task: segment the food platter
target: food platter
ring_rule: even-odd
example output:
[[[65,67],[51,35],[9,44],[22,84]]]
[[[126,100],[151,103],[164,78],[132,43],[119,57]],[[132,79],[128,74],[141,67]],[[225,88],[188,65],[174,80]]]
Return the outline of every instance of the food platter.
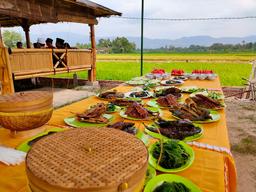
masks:
[[[178,98],[181,98],[182,97],[181,90],[179,88],[172,86],[165,86],[167,87],[160,86],[162,87],[157,87],[154,92],[154,97],[167,96],[169,94],[171,94]]]
[[[209,97],[213,99],[219,100],[223,100],[225,98],[223,94],[219,92],[213,91],[201,91],[199,92],[195,92],[190,94],[190,97],[193,97],[197,95],[197,94],[201,94],[205,96]]]
[[[213,119],[209,119],[204,121],[192,121],[193,123],[204,124],[215,122],[216,122],[220,119],[220,115],[217,111],[211,110],[210,111],[210,115],[212,118]],[[180,118],[179,117],[172,114],[173,117],[177,119],[182,119]]]
[[[91,127],[103,127],[107,124],[105,123],[95,123],[83,122],[79,121],[76,117],[72,116],[73,117],[68,117],[64,119],[64,122],[68,125],[76,128]],[[113,115],[109,114],[103,114],[103,117],[109,120],[108,124],[110,121],[111,123],[113,119]]]
[[[164,80],[160,82],[162,84],[160,85],[169,86],[178,86],[184,84],[184,81],[182,80],[174,80],[170,79],[172,80]]]
[[[185,170],[192,165],[193,162],[195,157],[194,152],[192,148],[182,141],[174,140],[166,139],[168,140],[163,140],[163,143],[172,142],[177,142],[179,146],[181,146],[184,150],[189,156],[185,163],[181,166],[176,168],[165,168],[160,165],[158,165],[158,159],[155,158],[153,154],[153,152],[155,148],[159,143],[160,145],[160,141],[157,142],[151,145],[148,150],[149,152],[149,161],[150,165],[154,167],[157,170],[163,172],[170,173],[174,173],[179,172]]]
[[[119,98],[124,98],[124,94],[120,92],[118,92],[115,90],[111,90],[109,91],[108,91],[101,93],[96,94],[97,98],[102,100],[109,101]]]
[[[180,88],[183,93],[190,93],[199,92],[208,91],[208,89],[204,88],[199,88],[196,86],[185,86]]]
[[[153,97],[153,93],[148,91],[129,91],[131,92],[127,92],[124,94],[126,98],[139,98],[143,99]]]
[[[190,189],[190,192],[202,192],[200,188],[194,184],[194,183],[187,179],[178,175],[170,174],[162,174],[155,177],[148,182],[144,189],[144,192],[154,192],[154,190],[164,182],[176,182],[184,184],[184,185]]]
[[[199,107],[212,110],[220,110],[224,108],[225,106],[224,101],[220,100],[213,99],[208,96],[203,95],[198,93],[193,96],[191,96],[184,101],[188,103],[192,102],[198,106]]]
[[[161,108],[162,109],[167,109],[171,107],[168,107],[162,106],[157,103],[157,99],[152,99],[150,100],[146,103],[146,104],[151,107]]]
[[[143,121],[153,120],[162,115],[162,111],[158,108],[150,107],[148,108],[146,108],[152,111],[153,113],[157,113],[156,114],[154,117],[153,115],[149,116],[148,117],[143,119],[137,118],[132,117],[127,115],[128,114],[124,114],[126,113],[126,109],[121,110],[119,114],[120,114],[120,116],[126,119],[140,121],[142,120]]]
[[[174,138],[170,138],[166,136],[164,136],[164,135],[157,132],[152,131],[148,128],[150,127],[154,127],[158,128],[159,126],[154,123],[152,124],[151,124],[147,126],[146,126],[144,131],[151,136],[158,139],[172,139]],[[197,124],[192,124],[202,130],[198,133],[194,134],[195,135],[185,137],[182,141],[186,142],[189,141],[194,141],[200,139],[203,135],[203,127],[201,125]]]

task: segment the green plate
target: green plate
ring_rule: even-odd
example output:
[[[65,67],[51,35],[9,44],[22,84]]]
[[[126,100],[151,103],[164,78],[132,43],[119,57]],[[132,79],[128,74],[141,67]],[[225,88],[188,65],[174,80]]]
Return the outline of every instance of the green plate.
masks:
[[[155,168],[151,167],[153,166],[148,165],[146,177],[144,185],[145,185],[152,179],[156,176],[156,172]]]
[[[120,114],[120,116],[126,119],[134,120],[139,121],[137,120],[142,121],[146,121],[155,119],[157,117],[152,116],[146,119],[142,119],[136,118],[131,117],[125,114],[126,109],[122,109],[124,110],[121,110],[119,114]],[[159,114],[160,117],[161,115],[162,114],[160,110],[158,108]]]
[[[71,117],[65,118],[64,121],[67,125],[77,128],[88,127],[102,127],[106,125],[108,123],[94,123],[81,122],[76,119],[77,118],[73,116]],[[108,118],[106,119],[110,119],[109,120],[108,124],[110,122],[113,120],[113,115],[107,114],[103,114],[103,117]]]
[[[138,129],[138,131],[135,136],[136,136],[136,138],[140,139],[147,147],[150,143],[150,139],[153,138],[147,134],[146,134],[142,131]]]
[[[200,139],[203,135],[203,128],[202,126],[198,124],[194,124],[195,126],[200,128],[201,130],[201,132],[192,136],[186,137],[186,138],[181,141],[185,141],[184,142],[192,141]],[[151,136],[158,139],[171,139],[173,138],[169,138],[165,136],[161,135],[158,133],[156,133],[147,129],[148,128],[145,128],[145,132]],[[154,125],[156,124],[151,124]],[[150,124],[149,126],[151,126]]]
[[[157,187],[163,183],[164,181],[169,182],[177,182],[182,183],[192,191],[190,192],[202,192],[201,189],[192,182],[189,180],[183,177],[177,175],[171,174],[162,174],[155,177],[148,182],[144,190],[144,192],[153,192],[155,189]]]
[[[28,152],[31,147],[32,146],[28,145],[29,142],[35,139],[44,135],[46,135],[50,132],[60,132],[65,130],[61,128],[53,128],[51,129],[50,129],[41,133],[40,133],[33,137],[28,139],[28,140],[25,141],[17,147],[16,148],[16,149],[24,152]]]
[[[182,166],[178,168],[168,169],[164,168],[159,165],[157,165],[157,159],[153,157],[153,155],[152,153],[154,148],[158,142],[155,143],[150,146],[148,150],[149,152],[149,161],[150,165],[152,165],[155,169],[160,171],[162,172],[173,173],[182,171],[186,169],[191,166],[194,160],[194,152],[192,148],[182,141],[177,142],[181,145],[190,156],[187,162]]]
[[[157,103],[156,99],[153,99],[147,102],[148,107],[149,106],[159,108],[164,108],[166,107],[162,107]]]
[[[211,110],[210,111],[210,115],[212,118],[213,119],[209,119],[204,121],[193,121],[193,123],[203,124],[215,122],[219,120],[220,119],[220,115],[217,111]],[[177,119],[182,119],[178,117],[172,114],[173,117]]]

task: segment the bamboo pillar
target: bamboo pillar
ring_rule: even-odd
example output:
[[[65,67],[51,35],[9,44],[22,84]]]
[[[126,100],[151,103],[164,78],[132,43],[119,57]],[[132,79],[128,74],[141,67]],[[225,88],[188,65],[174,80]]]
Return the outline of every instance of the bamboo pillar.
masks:
[[[0,81],[2,85],[2,93],[0,93],[1,94],[7,94],[14,93],[14,86],[13,81],[10,64],[8,52],[7,48],[1,47],[0,48]]]
[[[21,25],[25,33],[26,42],[26,46],[27,48],[31,48],[30,36],[29,32],[30,28],[30,25],[29,25],[27,20],[23,20],[22,25]]]
[[[95,32],[94,26],[93,24],[89,24],[90,28],[90,37],[91,41],[92,57],[92,69],[88,71],[88,79],[91,83],[92,82],[96,81],[96,47]]]
[[[0,26],[0,48],[3,47],[4,47],[4,45],[2,37],[1,28],[1,24]]]

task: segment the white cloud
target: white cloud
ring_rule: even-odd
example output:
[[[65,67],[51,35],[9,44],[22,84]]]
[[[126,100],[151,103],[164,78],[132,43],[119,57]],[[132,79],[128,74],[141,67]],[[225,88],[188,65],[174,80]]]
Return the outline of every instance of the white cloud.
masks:
[[[170,18],[210,17],[218,17],[247,16],[256,15],[256,0],[145,0],[145,17]],[[197,21],[187,22],[149,21],[145,21],[145,36],[151,38],[164,38],[175,39],[183,36],[206,35],[217,37],[230,36],[244,36],[256,34],[256,19],[251,19],[249,20],[225,21]],[[96,33],[98,37],[111,36],[140,36],[140,20],[129,20],[112,17],[107,19],[103,18],[99,20],[99,24],[96,28]],[[95,0],[93,1],[115,10],[123,13],[124,16],[130,16],[140,17],[141,5],[141,0],[131,0],[127,1],[117,0]],[[68,32],[84,34],[88,35],[88,28],[86,25],[76,24],[64,24],[54,25],[52,24],[33,26],[30,31],[39,35],[44,33],[48,33],[56,31],[61,32],[63,31]]]

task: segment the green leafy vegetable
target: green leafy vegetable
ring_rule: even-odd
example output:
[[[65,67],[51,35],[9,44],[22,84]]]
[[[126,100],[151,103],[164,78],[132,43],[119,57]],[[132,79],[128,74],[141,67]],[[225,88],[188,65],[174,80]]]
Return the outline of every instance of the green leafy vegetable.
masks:
[[[192,191],[183,184],[184,183],[172,182],[165,182],[167,181],[164,182],[153,191],[154,192],[189,192]]]
[[[114,104],[110,103],[108,104],[107,105],[107,111],[110,112],[114,112],[116,110],[116,106]]]
[[[178,168],[184,165],[188,160],[190,156],[189,155],[182,146],[178,144],[178,141],[174,140],[168,140],[163,143],[163,148],[161,158],[159,164],[162,167],[168,169]],[[153,150],[153,156],[154,158],[159,159],[161,152],[161,144],[159,141],[159,144],[158,142]]]
[[[223,97],[222,93],[216,92],[209,92],[208,95],[210,98],[217,100],[224,98]]]

